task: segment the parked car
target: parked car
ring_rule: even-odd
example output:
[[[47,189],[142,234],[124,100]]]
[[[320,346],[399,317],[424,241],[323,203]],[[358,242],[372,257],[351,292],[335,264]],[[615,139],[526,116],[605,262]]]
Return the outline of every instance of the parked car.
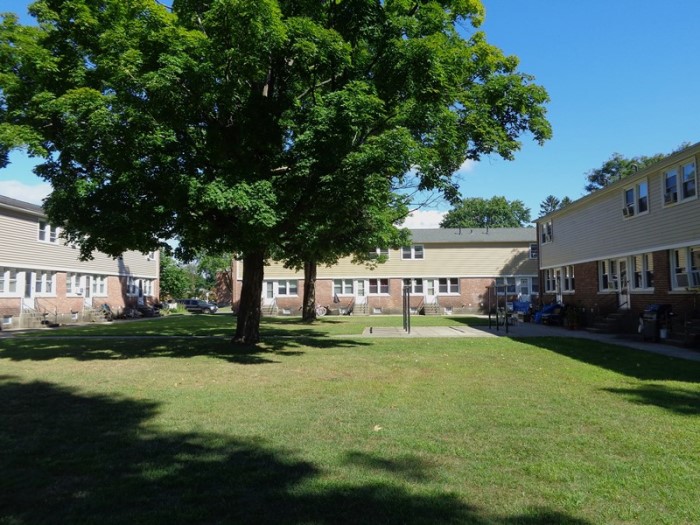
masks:
[[[181,299],[177,301],[184,306],[187,311],[198,313],[215,313],[218,309],[217,305],[213,303],[204,300],[194,299]]]

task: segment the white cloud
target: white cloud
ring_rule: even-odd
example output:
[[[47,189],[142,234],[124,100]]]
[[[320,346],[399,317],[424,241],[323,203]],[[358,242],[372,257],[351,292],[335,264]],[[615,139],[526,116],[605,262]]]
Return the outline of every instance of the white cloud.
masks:
[[[417,210],[409,215],[401,226],[412,229],[439,228],[439,224],[442,220],[446,212],[433,210]]]
[[[8,181],[0,181],[0,195],[38,205],[42,205],[42,200],[51,193],[53,187],[48,183],[41,183],[33,185],[26,184],[16,180],[10,180]]]
[[[465,174],[470,172],[474,170],[477,164],[477,162],[473,160],[467,159],[460,167],[457,171],[458,174]]]

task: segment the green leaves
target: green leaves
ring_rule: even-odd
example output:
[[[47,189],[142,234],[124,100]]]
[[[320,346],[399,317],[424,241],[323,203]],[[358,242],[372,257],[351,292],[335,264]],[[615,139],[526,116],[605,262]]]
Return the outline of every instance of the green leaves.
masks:
[[[476,198],[466,198],[447,213],[440,225],[443,228],[485,228],[492,227],[496,228],[507,227],[514,228],[523,227],[530,222],[530,209],[526,208],[523,202],[519,200],[507,201],[505,197],[496,196],[490,199]]]

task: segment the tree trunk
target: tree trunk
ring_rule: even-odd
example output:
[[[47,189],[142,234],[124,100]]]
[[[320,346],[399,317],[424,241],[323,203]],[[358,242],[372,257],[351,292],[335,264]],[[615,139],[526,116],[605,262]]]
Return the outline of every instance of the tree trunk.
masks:
[[[236,332],[233,342],[249,344],[257,344],[260,340],[259,328],[261,316],[261,302],[264,272],[264,252],[258,251],[243,256],[243,275],[237,322]]]
[[[317,266],[317,262],[306,262],[304,266],[304,289],[303,306],[302,319],[305,321],[312,321],[316,319],[316,304],[315,294],[316,288]]]

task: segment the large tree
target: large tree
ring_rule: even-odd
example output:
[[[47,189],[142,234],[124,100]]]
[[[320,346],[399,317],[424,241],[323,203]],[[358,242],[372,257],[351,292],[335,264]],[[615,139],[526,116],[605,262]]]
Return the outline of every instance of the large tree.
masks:
[[[39,25],[23,28],[14,16],[4,16],[0,29],[0,154],[19,146],[45,157],[36,171],[55,188],[45,205],[51,221],[63,224],[68,238],[80,244],[85,258],[97,249],[115,256],[128,249],[148,251],[173,236],[179,240],[177,255],[185,261],[203,250],[241,254],[245,270],[235,339],[253,344],[258,341],[264,263],[273,253],[291,261],[354,251],[361,231],[370,238],[387,237],[386,210],[397,205],[395,185],[411,167],[425,189],[455,194],[451,176],[463,162],[492,152],[511,159],[524,132],[541,143],[552,134],[545,115],[546,92],[517,70],[518,61],[488,44],[482,31],[463,39],[455,27],[480,24],[484,12],[479,0],[408,1],[404,0],[259,1],[237,0],[173,0],[172,11],[154,0],[39,0],[29,8]],[[284,239],[303,237],[308,230],[313,235],[296,249]],[[343,224],[359,219],[362,228],[341,230]]]
[[[447,213],[440,224],[440,228],[452,228],[523,227],[530,222],[530,211],[521,200],[508,201],[504,196],[495,196],[490,199],[478,198],[466,198],[456,204]]]

